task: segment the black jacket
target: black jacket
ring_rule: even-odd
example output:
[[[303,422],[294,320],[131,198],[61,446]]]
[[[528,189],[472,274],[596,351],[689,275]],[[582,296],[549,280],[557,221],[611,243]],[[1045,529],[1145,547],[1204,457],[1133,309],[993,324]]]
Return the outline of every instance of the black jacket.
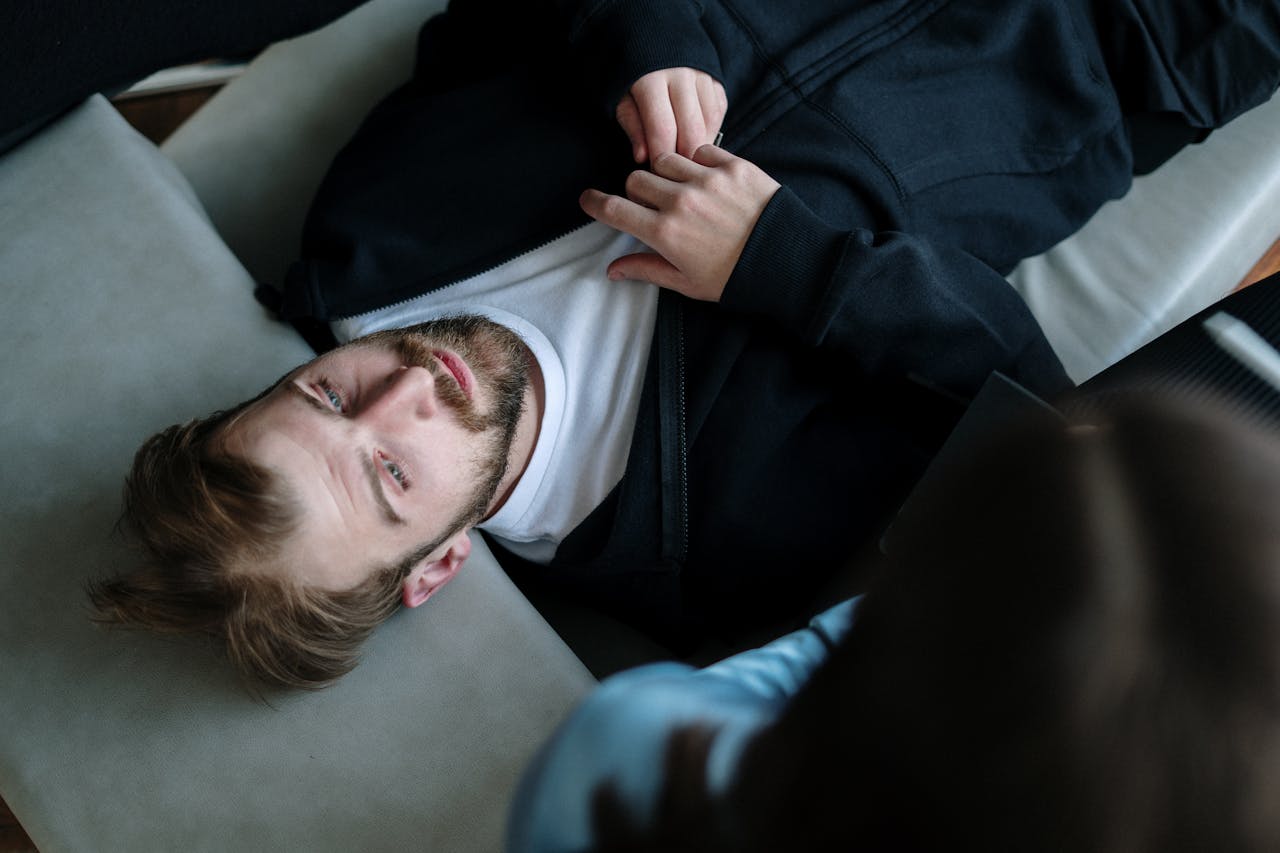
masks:
[[[423,28],[416,79],[379,106],[335,163],[308,219],[303,256],[285,283],[286,317],[326,321],[409,299],[495,266],[585,223],[575,199],[588,185],[617,192],[633,164],[611,111],[632,81],[651,69],[699,67],[723,82],[730,102],[723,146],[761,166],[784,186],[764,210],[719,304],[695,303],[664,290],[626,475],[612,494],[562,545],[551,568],[525,570],[584,593],[669,639],[709,625],[729,629],[799,607],[857,545],[874,539],[958,414],[963,401],[996,369],[1050,399],[1070,384],[1026,306],[1002,276],[1020,259],[1046,249],[1078,228],[1102,202],[1125,192],[1133,174],[1132,113],[1169,113],[1188,140],[1266,96],[1276,79],[1262,74],[1255,89],[1190,103],[1156,48],[1180,35],[1150,30],[1151,10],[1114,0],[1092,6],[1084,0],[809,0],[791,5],[761,0],[563,1],[556,4],[458,2]]]

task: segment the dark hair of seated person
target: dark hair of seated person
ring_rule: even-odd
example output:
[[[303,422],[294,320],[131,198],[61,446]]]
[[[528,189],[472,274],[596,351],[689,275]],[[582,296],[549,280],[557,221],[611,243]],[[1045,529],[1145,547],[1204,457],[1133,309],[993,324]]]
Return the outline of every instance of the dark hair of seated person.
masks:
[[[771,727],[750,744],[726,796],[709,797],[702,776],[711,732],[694,727],[672,737],[655,823],[641,830],[633,826],[611,789],[597,789],[593,804],[600,850],[729,851],[830,850],[883,851],[1269,851],[1280,850],[1280,446],[1275,433],[1166,401],[1132,400],[1109,409],[1096,429],[1023,426],[999,437],[950,483],[951,500],[935,508],[923,534],[886,557],[859,609],[852,632]]]

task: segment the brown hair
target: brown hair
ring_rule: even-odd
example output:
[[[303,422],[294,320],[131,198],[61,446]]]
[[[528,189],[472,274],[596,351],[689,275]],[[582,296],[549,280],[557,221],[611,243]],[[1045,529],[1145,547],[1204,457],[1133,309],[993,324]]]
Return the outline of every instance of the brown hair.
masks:
[[[99,620],[172,633],[201,633],[221,641],[236,667],[274,686],[320,688],[349,672],[358,662],[358,648],[374,629],[399,608],[399,587],[411,563],[376,570],[355,589],[338,592],[307,588],[254,569],[273,560],[298,523],[298,511],[283,484],[266,468],[224,452],[219,437],[256,398],[233,409],[164,430],[146,441],[137,453],[125,486],[121,527],[140,548],[148,564],[142,569],[89,583],[88,593]]]
[[[1102,426],[1093,432],[1031,425],[1002,435],[951,479],[946,499],[880,568],[846,640],[742,758],[732,788],[724,798],[684,794],[657,820],[701,821],[700,851],[808,850],[929,851],[960,847],[985,850],[1220,851],[1263,853],[1280,842],[1280,531],[1280,448],[1274,432],[1162,400],[1111,403]],[[641,831],[597,800],[598,850],[664,850],[661,824]],[[688,787],[690,755],[668,755],[668,785]]]

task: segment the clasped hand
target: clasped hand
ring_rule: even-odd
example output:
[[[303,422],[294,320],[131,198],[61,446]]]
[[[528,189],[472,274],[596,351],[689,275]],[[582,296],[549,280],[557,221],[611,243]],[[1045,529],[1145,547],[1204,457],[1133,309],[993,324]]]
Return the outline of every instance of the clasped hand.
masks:
[[[635,163],[645,163],[673,150],[689,158],[700,145],[714,141],[727,110],[727,98],[723,86],[706,72],[686,67],[678,67],[649,72],[638,79],[616,107],[616,119],[631,143]]]
[[[712,145],[703,145],[689,158],[673,152],[656,157],[651,171],[636,170],[626,179],[626,198],[590,189],[583,193],[579,202],[586,213],[597,220],[638,238],[657,253],[630,254],[614,260],[608,267],[609,278],[643,280],[699,300],[718,301],[760,215],[780,185],[755,165]]]
[[[718,301],[760,215],[779,184],[753,164],[707,143],[715,138],[728,108],[724,87],[706,72],[690,68],[672,68],[648,73],[635,82],[616,110],[617,120],[628,137],[637,164],[651,159],[652,171],[637,170],[627,178],[625,198],[590,189],[581,195],[580,206],[593,218],[636,237],[658,253],[631,254],[617,259],[608,266],[609,278],[641,280],[675,290],[695,299]]]

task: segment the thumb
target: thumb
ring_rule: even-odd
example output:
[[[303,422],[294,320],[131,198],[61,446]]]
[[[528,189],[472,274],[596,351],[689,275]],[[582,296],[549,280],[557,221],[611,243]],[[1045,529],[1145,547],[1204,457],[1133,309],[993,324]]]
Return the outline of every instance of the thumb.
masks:
[[[652,252],[645,252],[622,256],[611,263],[607,271],[608,277],[612,280],[628,279],[647,282],[683,293],[687,292],[689,281],[681,271],[662,256]]]

